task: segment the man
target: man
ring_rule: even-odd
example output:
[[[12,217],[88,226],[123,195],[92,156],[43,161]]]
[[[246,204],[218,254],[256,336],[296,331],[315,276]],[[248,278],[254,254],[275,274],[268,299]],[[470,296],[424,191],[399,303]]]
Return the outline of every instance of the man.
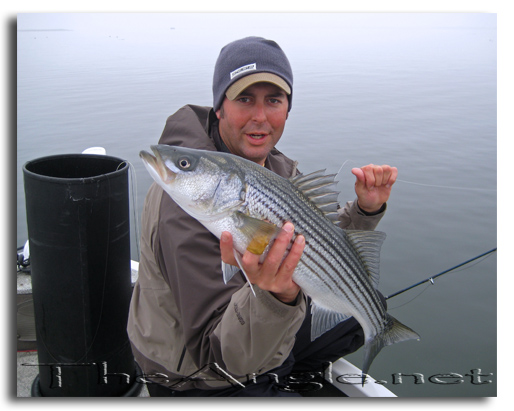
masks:
[[[242,275],[236,275],[227,285],[222,281],[221,260],[236,266],[230,233],[223,233],[220,242],[198,222],[189,216],[157,185],[153,183],[148,192],[142,216],[141,255],[138,280],[134,288],[129,318],[128,331],[135,357],[143,371],[151,396],[279,396],[296,395],[287,383],[287,377],[291,372],[318,371],[321,366],[357,349],[363,342],[362,328],[353,318],[345,321],[314,341],[310,342],[310,314],[307,298],[291,278],[304,248],[304,238],[299,235],[282,263],[282,258],[292,237],[294,227],[288,222],[261,265],[258,257],[246,251],[241,261],[257,294],[253,296]],[[275,42],[257,37],[250,37],[230,43],[222,49],[216,63],[213,82],[214,108],[187,105],[168,119],[159,143],[230,152],[255,162],[284,177],[296,175],[296,163],[274,148],[281,137],[292,102],[293,78],[289,60]],[[397,173],[395,168],[369,165],[355,170],[357,201],[348,203],[339,211],[342,228],[374,230],[385,211],[385,205]]]

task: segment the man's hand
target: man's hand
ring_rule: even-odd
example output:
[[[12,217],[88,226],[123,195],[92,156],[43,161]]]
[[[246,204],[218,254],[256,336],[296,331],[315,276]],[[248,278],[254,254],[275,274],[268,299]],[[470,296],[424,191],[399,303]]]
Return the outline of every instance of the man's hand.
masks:
[[[378,211],[389,198],[392,186],[396,180],[398,172],[396,167],[391,167],[387,165],[379,166],[371,164],[361,168],[353,168],[352,172],[356,177],[355,189],[358,199],[358,204],[361,209],[370,213]]]
[[[302,235],[297,236],[288,254],[284,260],[284,255],[295,231],[292,223],[286,223],[281,231],[276,238],[263,263],[259,263],[260,256],[247,251],[243,255],[242,260],[243,268],[251,283],[257,285],[260,289],[269,291],[278,299],[285,303],[289,303],[294,302],[301,288],[292,280],[293,273],[302,255],[305,245],[305,239]],[[233,253],[233,240],[230,232],[223,232],[220,241],[220,247],[222,259],[225,263],[238,266]]]

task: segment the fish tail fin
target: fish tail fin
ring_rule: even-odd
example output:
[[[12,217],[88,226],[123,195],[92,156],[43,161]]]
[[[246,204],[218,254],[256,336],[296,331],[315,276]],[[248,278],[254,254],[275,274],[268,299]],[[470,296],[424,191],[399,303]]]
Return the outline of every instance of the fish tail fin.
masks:
[[[414,339],[419,340],[420,336],[414,331],[397,320],[392,316],[386,313],[386,325],[383,331],[375,336],[371,341],[365,343],[364,350],[364,359],[362,379],[362,384],[364,385],[367,374],[371,364],[374,359],[383,347],[394,344],[395,343]]]

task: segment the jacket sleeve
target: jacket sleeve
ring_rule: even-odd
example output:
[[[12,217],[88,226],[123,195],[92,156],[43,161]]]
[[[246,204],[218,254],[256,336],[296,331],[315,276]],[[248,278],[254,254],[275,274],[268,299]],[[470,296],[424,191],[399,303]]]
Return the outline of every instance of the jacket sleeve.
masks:
[[[371,215],[366,213],[359,208],[357,204],[357,200],[347,202],[344,207],[340,208],[338,211],[340,221],[339,226],[344,229],[353,230],[374,230],[385,213],[386,209],[386,205],[385,203],[380,211]]]
[[[189,216],[167,195],[162,196],[159,229],[159,244],[156,257],[162,272],[173,294],[181,316],[186,348],[199,369],[214,362],[235,378],[249,374],[266,372],[280,365],[287,357],[294,343],[296,333],[304,319],[306,307],[304,298],[299,298],[296,306],[289,306],[277,300],[268,292],[255,288],[256,296],[252,294],[243,277],[236,274],[228,284],[223,284],[219,240],[203,227],[200,223]]]

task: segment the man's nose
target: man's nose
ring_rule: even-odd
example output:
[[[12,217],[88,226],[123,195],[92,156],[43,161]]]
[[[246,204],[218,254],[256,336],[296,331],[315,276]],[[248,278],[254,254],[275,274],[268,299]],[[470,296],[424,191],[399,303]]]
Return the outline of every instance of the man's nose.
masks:
[[[252,120],[256,122],[265,122],[267,118],[264,102],[258,102],[254,105],[252,113]]]

